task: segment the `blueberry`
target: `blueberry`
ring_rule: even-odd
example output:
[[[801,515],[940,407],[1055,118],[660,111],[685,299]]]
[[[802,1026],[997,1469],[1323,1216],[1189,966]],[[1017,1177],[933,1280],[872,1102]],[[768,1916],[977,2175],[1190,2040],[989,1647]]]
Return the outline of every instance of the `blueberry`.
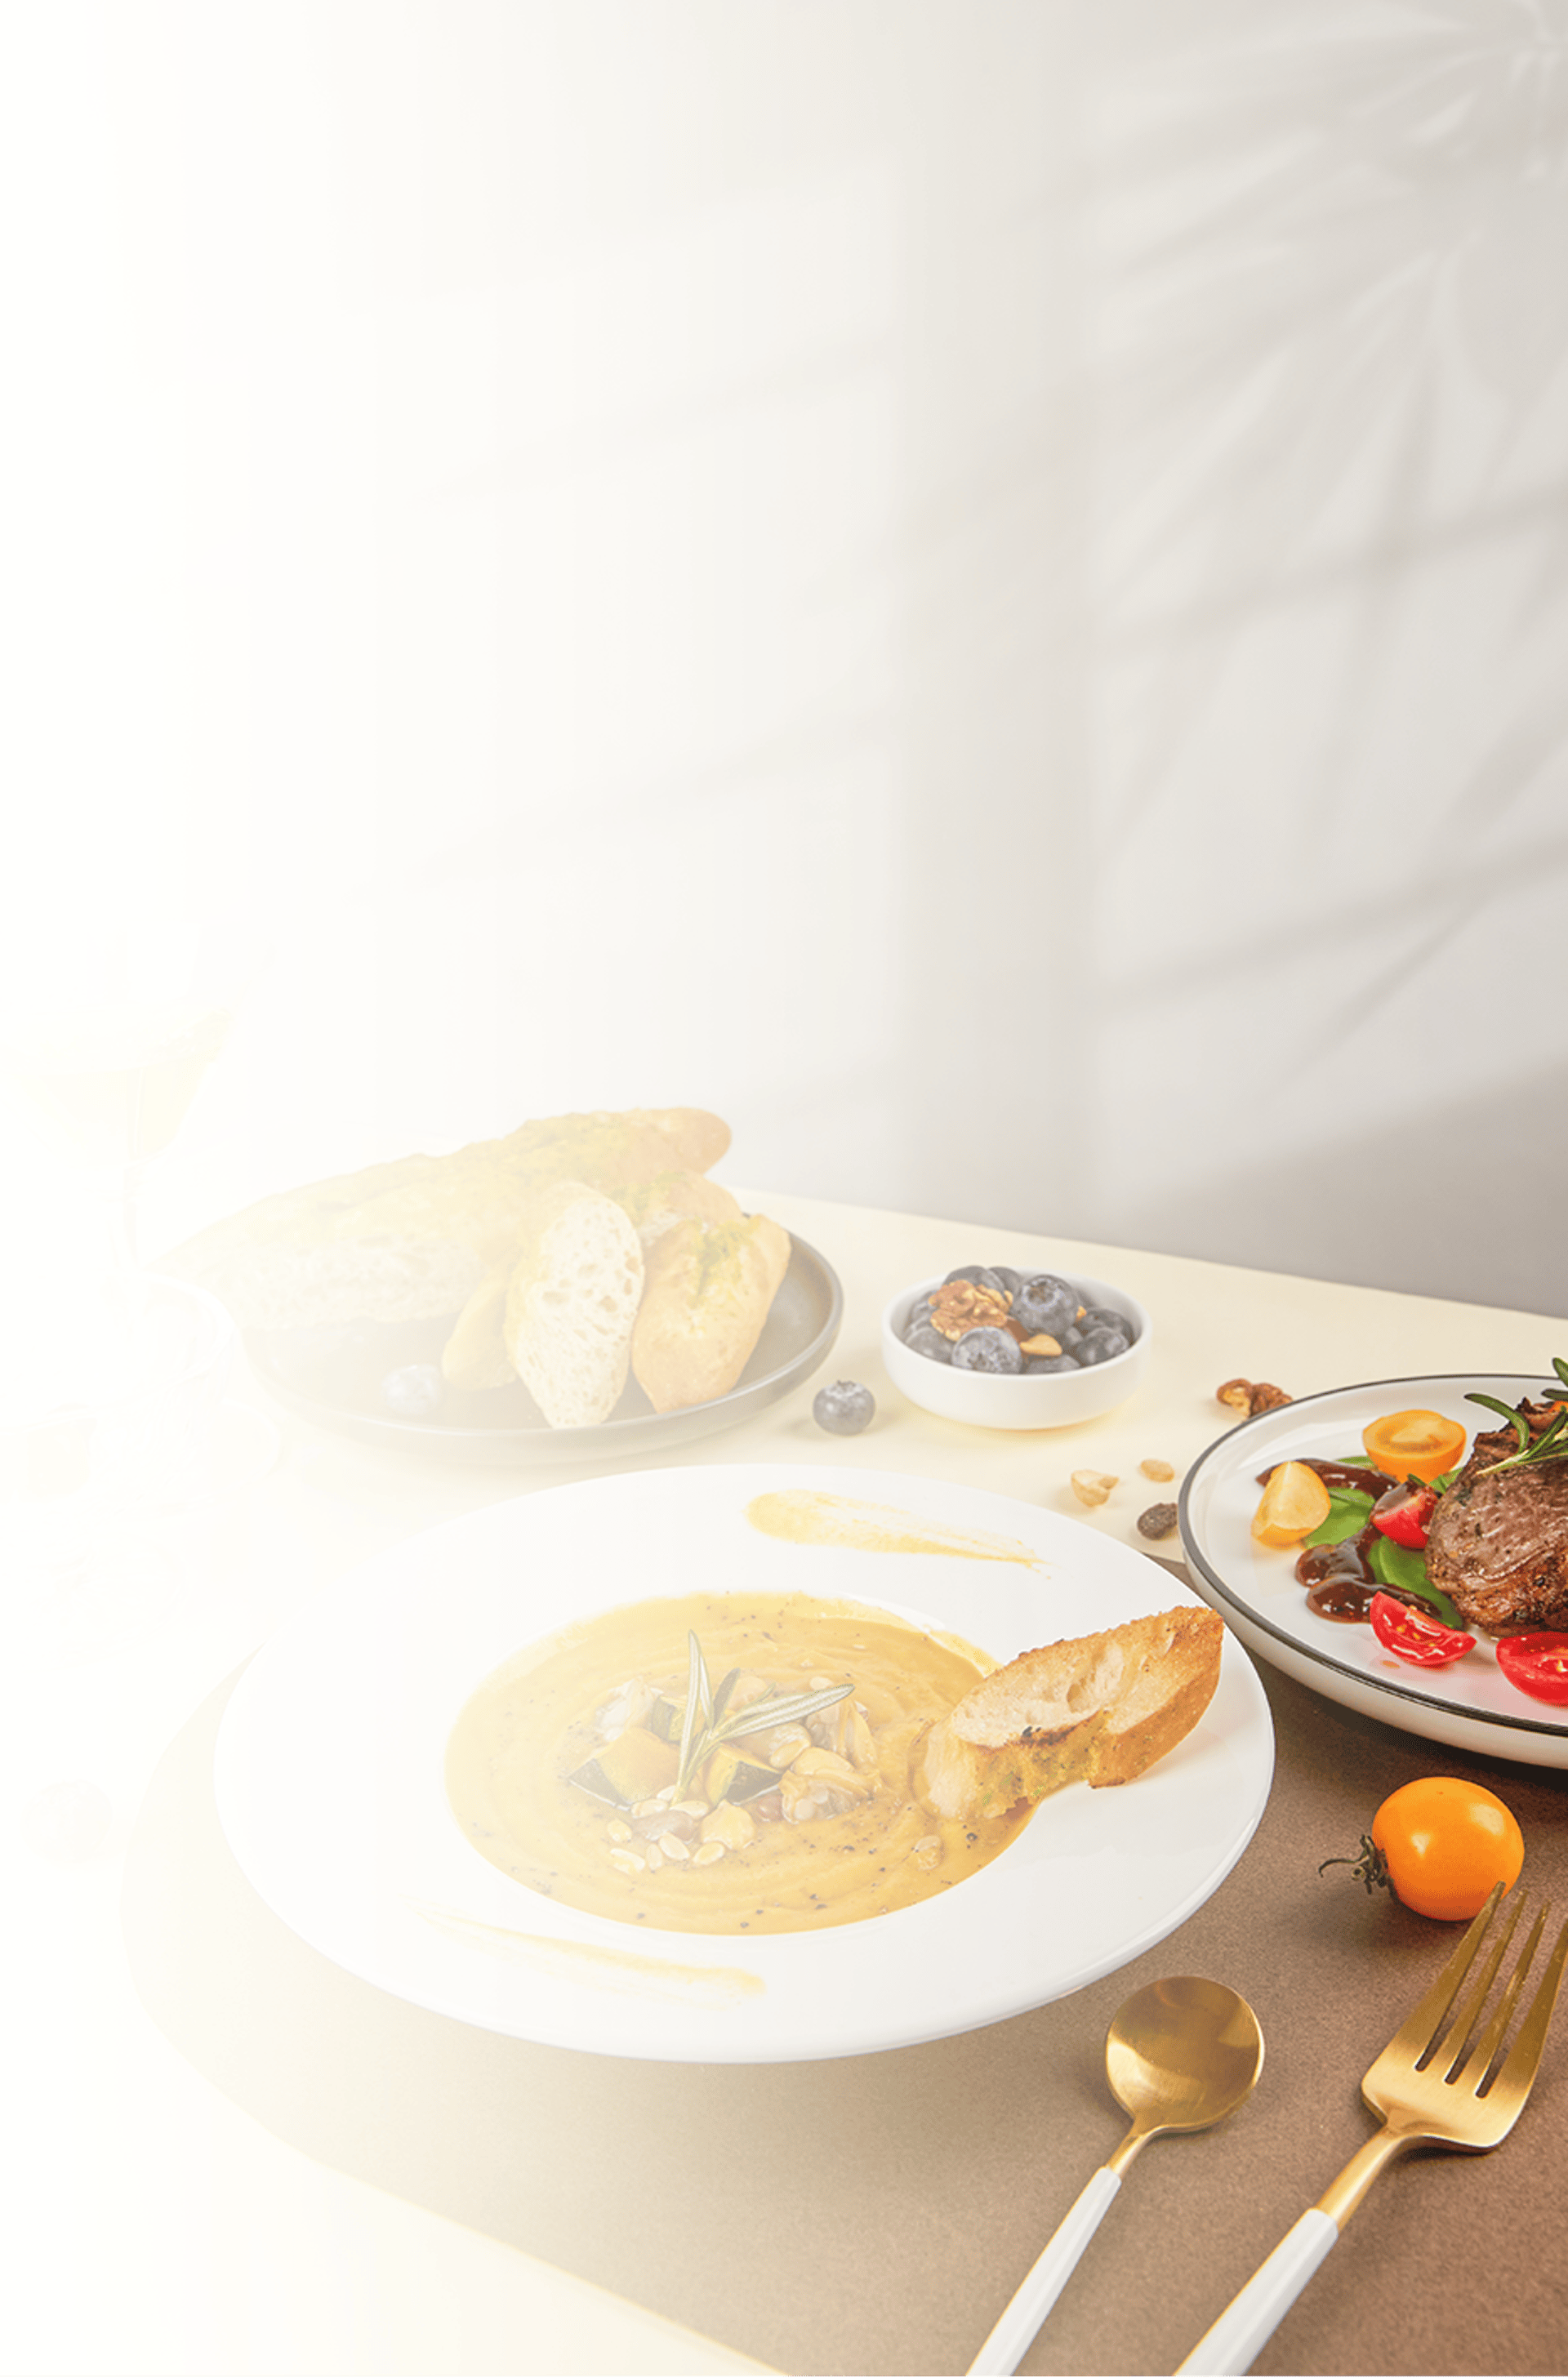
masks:
[[[955,1268],[947,1275],[943,1286],[957,1281],[966,1281],[998,1293],[1002,1292],[1003,1284],[996,1273],[985,1266],[969,1265]]]
[[[1054,1275],[1037,1275],[1025,1279],[1013,1298],[1012,1314],[1031,1335],[1047,1333],[1062,1343],[1065,1330],[1073,1324],[1081,1300],[1072,1283]]]
[[[1026,1356],[1024,1363],[1024,1371],[1031,1374],[1068,1372],[1077,1370],[1080,1366],[1070,1354],[1063,1353],[1053,1356]]]
[[[1112,1334],[1120,1336],[1126,1343],[1131,1344],[1134,1334],[1133,1325],[1119,1312],[1104,1306],[1089,1306],[1079,1325],[1081,1329],[1104,1328]]]
[[[906,1329],[904,1342],[913,1351],[928,1359],[943,1363],[951,1361],[953,1342],[926,1320],[915,1320]]]
[[[999,1327],[981,1327],[965,1332],[955,1343],[951,1358],[952,1368],[995,1374],[1016,1374],[1021,1372],[1024,1361],[1018,1340],[1007,1331]]]
[[[1080,1367],[1093,1367],[1118,1357],[1127,1351],[1128,1341],[1102,1329],[1081,1331],[1073,1357]]]
[[[444,1392],[444,1380],[440,1367],[433,1363],[418,1363],[403,1366],[386,1375],[380,1385],[380,1399],[387,1411],[398,1418],[415,1419],[426,1416],[437,1408]]]
[[[1023,1276],[1012,1267],[998,1265],[990,1267],[995,1278],[1007,1294],[1015,1296],[1022,1284]]]
[[[819,1391],[814,1399],[813,1414],[818,1425],[829,1433],[843,1435],[858,1435],[870,1423],[875,1409],[874,1395],[864,1386],[855,1382],[840,1380]]]

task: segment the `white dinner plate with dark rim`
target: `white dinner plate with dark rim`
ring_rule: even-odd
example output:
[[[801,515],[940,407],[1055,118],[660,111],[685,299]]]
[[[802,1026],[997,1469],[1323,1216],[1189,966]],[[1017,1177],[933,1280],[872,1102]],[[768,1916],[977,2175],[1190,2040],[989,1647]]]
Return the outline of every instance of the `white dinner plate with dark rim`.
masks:
[[[260,1649],[227,1703],[215,1754],[216,1800],[232,1853],[264,1903],[312,1947],[362,1979],[417,2005],[504,2034],[581,2050],[703,2063],[823,2059],[952,2036],[1064,1996],[1121,1967],[1166,1937],[1210,1898],[1243,1852],[1261,1816],[1272,1778],[1273,1732],[1262,1685],[1240,1645],[1227,1634],[1215,1699],[1193,1733],[1137,1783],[1097,1791],[1077,1783],[1048,1799],[996,1859],[938,1898],[826,1931],[754,1936],[656,1931],[588,1915],[532,1891],[483,1858],[462,1831],[444,1796],[443,1754],[454,1721],[476,1687],[515,1651],[609,1607],[694,1591],[790,1591],[880,1605],[963,1638],[997,1660],[1171,1606],[1186,1591],[1157,1565],[1087,1527],[1022,1502],[925,1477],[787,1465],[714,1466],[627,1472],[535,1492],[429,1531],[373,1557]],[[870,1503],[934,1529],[987,1533],[1007,1548],[989,1558],[788,1543],[762,1533],[746,1517],[754,1495],[790,1487]]]
[[[1212,1445],[1192,1466],[1181,1491],[1178,1517],[1188,1569],[1197,1589],[1255,1654],[1331,1699],[1412,1734],[1500,1759],[1544,1766],[1568,1767],[1568,1711],[1532,1699],[1512,1686],[1499,1668],[1490,1639],[1478,1635],[1475,1651],[1447,1668],[1423,1671],[1399,1661],[1379,1644],[1369,1625],[1327,1620],[1315,1615],[1294,1572],[1299,1548],[1274,1550],[1254,1543],[1249,1526],[1260,1495],[1260,1473],[1288,1459],[1342,1459],[1357,1456],[1364,1426],[1378,1417],[1408,1409],[1431,1410],[1460,1423],[1470,1433],[1504,1426],[1499,1416],[1465,1399],[1470,1391],[1484,1392],[1514,1406],[1526,1393],[1539,1399],[1548,1391],[1541,1376],[1467,1374],[1376,1381],[1303,1398],[1245,1422]]]
[[[533,1468],[645,1459],[742,1422],[803,1383],[827,1359],[841,1326],[844,1296],[837,1274],[817,1250],[795,1237],[788,1268],[754,1349],[736,1386],[724,1396],[679,1411],[657,1413],[633,1378],[609,1419],[592,1426],[551,1429],[520,1380],[488,1391],[446,1389],[436,1411],[420,1418],[397,1417],[380,1401],[381,1382],[393,1371],[414,1364],[438,1364],[455,1315],[421,1322],[343,1324],[317,1328],[246,1332],[246,1352],[259,1380],[279,1402],[319,1426],[392,1449],[472,1466]]]

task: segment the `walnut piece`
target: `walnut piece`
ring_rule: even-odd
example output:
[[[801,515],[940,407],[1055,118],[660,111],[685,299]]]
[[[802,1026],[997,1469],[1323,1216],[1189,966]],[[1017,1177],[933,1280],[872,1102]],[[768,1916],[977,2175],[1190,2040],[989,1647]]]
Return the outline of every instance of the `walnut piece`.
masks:
[[[971,1329],[983,1327],[1006,1327],[1010,1301],[1006,1295],[967,1280],[947,1282],[930,1294],[928,1301],[932,1324],[941,1334],[954,1339]]]
[[[1080,1470],[1071,1473],[1070,1484],[1077,1498],[1088,1507],[1096,1507],[1104,1504],[1110,1494],[1119,1482],[1116,1476],[1090,1470]]]
[[[1164,1482],[1173,1478],[1175,1474],[1174,1467],[1167,1461],[1157,1459],[1144,1459],[1140,1465],[1140,1472],[1152,1481]]]
[[[1240,1377],[1225,1381],[1216,1391],[1217,1400],[1248,1417],[1288,1404],[1293,1399],[1282,1389],[1269,1383],[1255,1383]]]
[[[1168,1537],[1175,1532],[1178,1520],[1177,1506],[1165,1501],[1150,1507],[1139,1516],[1136,1524],[1139,1531],[1147,1538],[1158,1541]]]

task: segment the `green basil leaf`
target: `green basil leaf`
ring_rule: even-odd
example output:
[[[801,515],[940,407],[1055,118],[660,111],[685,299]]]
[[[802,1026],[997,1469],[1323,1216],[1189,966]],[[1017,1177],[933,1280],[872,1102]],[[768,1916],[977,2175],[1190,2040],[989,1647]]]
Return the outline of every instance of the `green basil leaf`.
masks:
[[[1446,1625],[1460,1631],[1467,1631],[1454,1604],[1428,1577],[1424,1555],[1417,1550],[1399,1545],[1381,1534],[1369,1551],[1369,1565],[1381,1582],[1419,1598]]]
[[[1341,1543],[1359,1533],[1366,1524],[1373,1505],[1373,1497],[1364,1490],[1341,1487],[1330,1487],[1331,1508],[1328,1517],[1304,1539],[1306,1545],[1330,1545]]]

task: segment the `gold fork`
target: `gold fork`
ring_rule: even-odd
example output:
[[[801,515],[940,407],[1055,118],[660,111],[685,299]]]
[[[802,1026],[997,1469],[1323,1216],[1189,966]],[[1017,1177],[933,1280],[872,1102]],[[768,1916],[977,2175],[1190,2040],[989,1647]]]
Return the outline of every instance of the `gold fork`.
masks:
[[[1478,1978],[1450,2023],[1452,2011],[1492,1927],[1502,1892],[1497,1885],[1435,1982],[1370,2068],[1362,2082],[1363,2096],[1383,2123],[1298,2222],[1181,2364],[1179,2374],[1243,2373],[1318,2267],[1381,2170],[1407,2148],[1426,2144],[1479,2153],[1499,2146],[1518,2119],[1536,2078],[1568,1953],[1568,1922],[1561,1928],[1532,2002],[1506,2058],[1502,2048],[1550,1912],[1545,1904],[1536,1915],[1516,1965],[1484,2031],[1478,2032],[1487,1999],[1523,1914],[1526,1900],[1518,1896],[1481,1959]]]

